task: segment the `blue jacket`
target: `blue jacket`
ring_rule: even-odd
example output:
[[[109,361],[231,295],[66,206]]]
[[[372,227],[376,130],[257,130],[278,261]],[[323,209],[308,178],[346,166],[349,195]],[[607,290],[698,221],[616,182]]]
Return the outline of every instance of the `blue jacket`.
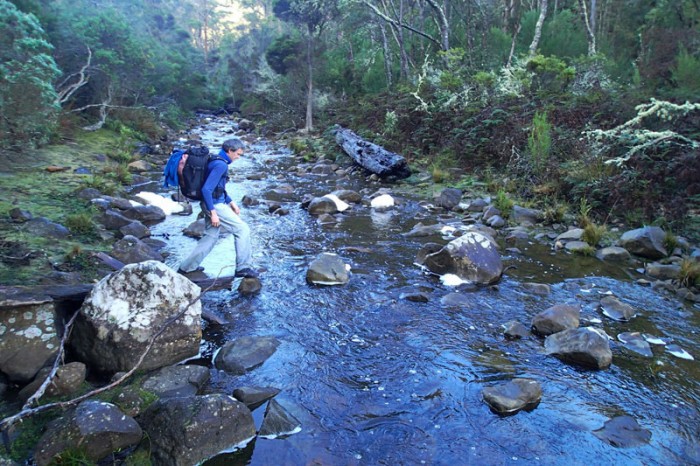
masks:
[[[186,151],[182,150],[176,150],[171,153],[171,155],[166,165],[164,171],[164,176],[163,187],[179,186],[178,167],[183,154]]]
[[[228,180],[228,166],[232,161],[222,148],[218,154],[217,158],[209,162],[208,167],[209,172],[202,188],[202,199],[208,211],[214,210],[214,204],[222,203],[229,204],[232,200],[225,190],[226,183]],[[223,193],[218,196],[214,197],[214,192],[217,188],[221,188],[217,191]]]

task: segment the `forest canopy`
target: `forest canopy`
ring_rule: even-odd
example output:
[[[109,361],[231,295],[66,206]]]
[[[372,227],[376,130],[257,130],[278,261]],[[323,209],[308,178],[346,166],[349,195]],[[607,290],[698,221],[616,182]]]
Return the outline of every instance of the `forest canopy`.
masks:
[[[253,116],[265,122],[260,128],[275,134],[300,129],[310,134],[340,122],[408,157],[414,163],[498,170],[521,185],[506,188],[526,197],[541,191],[558,197],[567,192],[602,204],[611,194],[627,199],[645,191],[647,185],[673,178],[675,187],[691,200],[700,194],[697,178],[698,103],[700,94],[700,6],[696,0],[394,0],[112,0],[98,2],[83,0],[0,0],[0,18],[6,29],[0,50],[0,103],[3,109],[0,131],[8,147],[38,146],[71,129],[95,130],[106,125],[124,125],[153,138],[161,122],[175,128],[189,115],[198,110]],[[689,206],[667,208],[671,217],[683,216]],[[625,128],[600,144],[602,131]],[[666,204],[672,193],[659,188],[657,200]],[[650,107],[660,112],[639,118]]]

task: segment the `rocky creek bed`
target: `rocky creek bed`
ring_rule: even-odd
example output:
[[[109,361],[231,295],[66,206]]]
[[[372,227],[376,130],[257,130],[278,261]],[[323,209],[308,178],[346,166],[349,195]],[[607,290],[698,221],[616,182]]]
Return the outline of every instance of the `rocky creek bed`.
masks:
[[[614,248],[591,257],[575,254],[581,232],[564,225],[542,226],[535,211],[514,211],[508,224],[486,197],[447,189],[431,200],[413,195],[410,183],[385,183],[348,163],[328,161],[302,162],[283,146],[248,136],[249,153],[232,167],[231,189],[254,233],[255,262],[263,274],[260,284],[236,280],[221,289],[206,292],[172,271],[195,243],[195,215],[165,215],[150,207],[140,208],[145,230],[116,216],[133,207],[121,199],[97,201],[114,231],[132,225],[115,246],[112,257],[130,265],[93,288],[74,332],[60,380],[73,381],[61,390],[49,388],[52,396],[84,389],[84,380],[127,371],[161,323],[180,311],[184,313],[143,366],[154,370],[128,379],[99,401],[88,401],[66,411],[33,451],[33,460],[42,465],[79,444],[88,457],[120,463],[148,452],[154,464],[327,464],[510,464],[527,463],[691,464],[700,462],[698,405],[700,400],[697,290],[680,287],[674,279],[680,259],[698,257],[694,247],[664,252],[654,229],[635,229]],[[60,345],[62,309],[51,298],[32,303],[4,289],[0,370],[7,376],[4,409],[8,415],[33,391],[26,388]],[[224,237],[206,260],[200,279],[231,275],[232,239]],[[213,149],[236,128],[228,119],[211,119],[194,131]],[[448,243],[460,255],[447,258],[436,255]],[[23,423],[10,429],[9,439],[21,437]],[[15,350],[32,344],[32,358]],[[93,419],[121,419],[114,426]],[[154,183],[151,190],[169,196]],[[112,335],[107,346],[100,334]]]

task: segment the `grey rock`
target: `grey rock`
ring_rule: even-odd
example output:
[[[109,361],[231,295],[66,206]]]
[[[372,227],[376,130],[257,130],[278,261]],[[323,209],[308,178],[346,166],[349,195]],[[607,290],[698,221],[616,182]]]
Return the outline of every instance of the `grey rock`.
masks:
[[[609,367],[612,362],[612,356],[607,335],[602,331],[589,326],[581,328],[565,330],[548,336],[545,340],[545,352],[550,355],[554,355],[566,362],[576,364],[595,369],[604,369]]]
[[[138,206],[133,206],[123,212],[124,216],[133,220],[137,220],[147,225],[151,225],[160,222],[166,218],[166,214],[161,208],[154,205],[136,205]]]
[[[143,239],[149,237],[151,233],[148,227],[147,227],[142,223],[138,221],[134,221],[118,229],[123,236],[133,236],[139,239]]]
[[[441,207],[449,211],[453,209],[458,206],[461,201],[462,197],[462,190],[455,188],[444,188],[440,193],[434,200],[436,206]]]
[[[306,278],[307,283],[321,285],[342,285],[348,283],[350,278],[350,273],[342,259],[338,255],[331,253],[323,253],[311,262],[307,271]]]
[[[58,367],[54,377],[45,390],[44,396],[51,397],[60,397],[76,393],[81,387],[85,380],[86,372],[86,365],[80,362],[72,362]],[[44,382],[46,378],[50,373],[52,369],[51,367],[44,367],[37,375],[34,380],[22,389],[18,394],[19,398],[25,401],[29,399],[39,388]]]
[[[177,365],[162,368],[146,377],[142,383],[142,388],[157,395],[161,398],[187,396],[197,395],[204,386],[211,376],[208,368],[197,365]]]
[[[318,197],[312,200],[308,207],[309,214],[316,216],[323,214],[334,214],[338,212],[337,204],[330,198],[323,196],[325,197]]]
[[[112,209],[106,209],[103,213],[98,220],[106,229],[111,230],[117,230],[128,225],[133,222],[133,220],[123,215],[122,213]]]
[[[243,278],[240,283],[238,290],[239,293],[244,296],[250,296],[256,294],[260,292],[262,288],[262,284],[259,278]]]
[[[151,260],[162,261],[163,257],[159,253],[155,251],[148,245],[141,240],[131,235],[128,235],[114,243],[111,255],[113,257],[125,264],[133,264]]]
[[[523,409],[531,409],[537,406],[541,399],[542,395],[542,390],[540,385],[537,381],[526,378],[516,378],[506,383],[488,387],[483,390],[483,398],[490,408],[499,414],[513,414]]]
[[[261,365],[270,357],[274,354],[280,343],[275,337],[269,336],[247,336],[225,343],[215,357],[214,363],[217,368],[235,375],[241,375]]]
[[[619,242],[621,246],[633,254],[655,260],[660,259],[667,256],[668,254],[664,245],[666,234],[660,227],[645,227],[643,228],[628,231],[623,234]]]
[[[272,398],[278,394],[281,390],[271,387],[244,386],[246,387],[240,387],[234,390],[233,395],[236,399],[244,403],[251,411],[262,405],[266,401]]]
[[[63,225],[53,222],[48,219],[43,217],[28,219],[23,225],[23,229],[33,235],[61,239],[67,238],[70,234],[70,231]]]
[[[140,416],[142,427],[149,437],[154,465],[190,466],[201,463],[221,452],[251,440],[255,435],[255,424],[250,410],[242,403],[230,396],[219,394],[212,394],[202,396],[167,398],[156,401]]]
[[[137,444],[141,439],[143,432],[135,420],[127,416],[115,406],[109,403],[88,400],[83,402],[73,411],[61,418],[56,422],[49,425],[48,429],[39,441],[34,456],[37,465],[41,466],[50,464],[55,457],[64,451],[80,449],[90,460],[97,461],[116,451]]]
[[[441,275],[449,273],[455,274],[465,280],[481,285],[487,285],[497,282],[501,277],[503,270],[501,258],[492,238],[479,232],[470,231],[449,243],[438,252],[426,256],[424,264],[432,272]]]
[[[516,205],[514,205],[512,213],[512,219],[514,222],[522,225],[533,226],[540,222],[544,219],[544,212],[540,210],[536,209],[527,208]]]
[[[511,339],[519,339],[524,338],[530,335],[529,329],[523,324],[519,322],[515,321],[510,321],[503,325],[504,329],[504,334],[506,338]]]
[[[599,259],[604,261],[625,262],[631,259],[631,254],[625,249],[621,247],[615,246],[607,247],[601,249],[596,252],[596,257]]]
[[[60,339],[56,328],[58,321],[53,304],[48,296],[43,303],[39,300],[22,306],[15,306],[9,307],[0,313],[0,371],[6,375],[11,381],[19,383],[27,383],[33,380],[39,370],[54,359],[60,344]]]
[[[542,296],[548,296],[551,292],[551,287],[546,284],[527,282],[522,284],[523,288],[527,291],[535,295]]]
[[[579,326],[580,318],[580,306],[576,305],[557,304],[535,315],[532,321],[532,328],[535,333],[544,336],[550,335],[568,329],[574,329]]]
[[[657,262],[646,264],[645,268],[646,274],[656,279],[661,280],[678,279],[681,273],[681,266],[676,264],[661,264]]]

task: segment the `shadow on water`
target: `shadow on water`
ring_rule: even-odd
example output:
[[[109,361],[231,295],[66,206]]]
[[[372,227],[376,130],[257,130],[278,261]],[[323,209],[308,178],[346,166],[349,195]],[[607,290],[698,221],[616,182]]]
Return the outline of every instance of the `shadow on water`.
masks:
[[[261,141],[233,165],[230,192],[237,201],[245,194],[261,200],[274,198],[285,203],[289,215],[272,216],[264,205],[245,208],[242,214],[254,232],[255,263],[264,270],[262,291],[254,297],[241,297],[235,289],[204,294],[203,305],[230,323],[222,326],[205,323],[201,363],[209,363],[212,353],[226,341],[247,335],[275,335],[282,343],[273,357],[251,372],[237,377],[213,370],[210,391],[230,392],[243,385],[273,386],[283,390],[276,399],[302,422],[302,432],[279,440],[258,439],[234,454],[221,455],[205,464],[522,464],[684,464],[700,462],[699,435],[700,375],[696,361],[679,360],[656,346],[653,358],[640,357],[617,344],[616,334],[627,331],[638,331],[671,339],[698,356],[698,309],[634,282],[634,272],[592,259],[567,256],[539,243],[517,245],[522,254],[505,253],[504,261],[512,267],[497,286],[465,292],[446,287],[414,265],[416,253],[426,239],[403,237],[417,222],[415,215],[423,211],[416,200],[404,198],[400,207],[386,212],[373,212],[368,206],[354,205],[334,226],[321,226],[299,206],[304,194],[323,195],[338,188],[377,190],[357,175],[351,179],[291,174],[295,159],[284,149]],[[533,315],[557,303],[580,303],[582,319],[603,319],[596,325],[612,336],[613,364],[609,370],[592,371],[570,366],[544,354],[542,340],[534,336],[516,341],[504,340],[502,324],[515,319],[529,327]],[[493,414],[481,399],[484,387],[515,377],[532,377],[541,383],[544,395],[537,409],[504,418]],[[628,413],[652,433],[650,444],[634,448],[615,448],[591,434],[611,417]],[[354,271],[348,285],[337,287],[309,286],[304,279],[309,262],[323,251],[338,252]],[[155,234],[169,233],[167,264],[175,266],[196,242],[179,234],[195,217],[171,217],[153,230]],[[598,309],[598,301],[609,292],[636,308],[639,315],[627,324],[606,319]],[[222,239],[204,263],[207,272],[220,270],[233,262],[232,240]],[[214,124],[203,132],[204,141],[214,148],[225,138]],[[551,294],[537,297],[522,286],[524,282],[549,283]],[[407,301],[402,294],[421,291],[430,297],[426,304]],[[273,190],[282,185],[291,185],[294,192],[281,198]],[[259,427],[264,406],[254,412]],[[442,300],[457,292],[459,299]]]

